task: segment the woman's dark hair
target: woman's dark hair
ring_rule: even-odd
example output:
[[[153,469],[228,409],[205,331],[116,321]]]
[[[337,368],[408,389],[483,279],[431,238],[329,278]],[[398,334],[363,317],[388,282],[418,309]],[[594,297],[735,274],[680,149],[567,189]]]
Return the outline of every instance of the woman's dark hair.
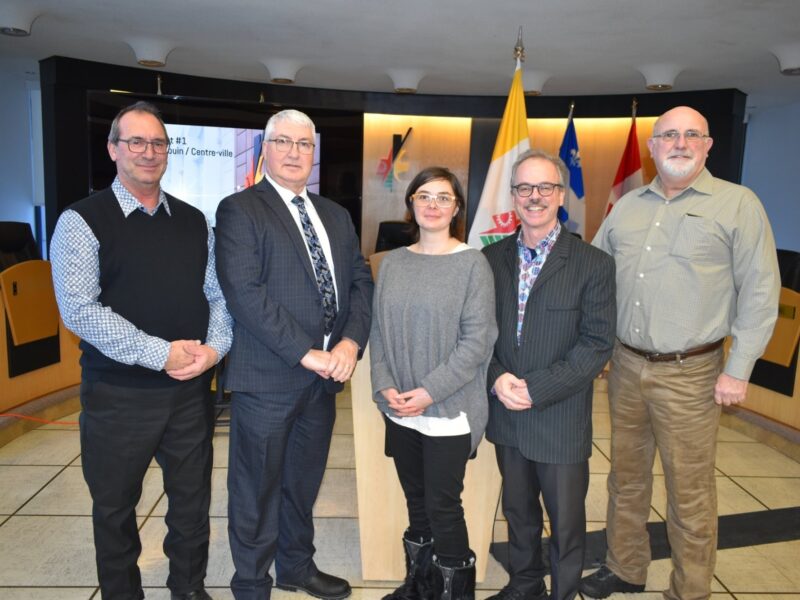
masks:
[[[447,181],[451,186],[456,198],[457,213],[450,223],[450,235],[463,241],[464,237],[464,227],[466,212],[464,192],[458,179],[449,169],[439,166],[432,166],[424,169],[415,176],[409,184],[405,193],[406,219],[409,224],[409,231],[415,241],[419,240],[419,227],[414,216],[413,203],[412,197],[420,187],[431,181],[440,180]]]

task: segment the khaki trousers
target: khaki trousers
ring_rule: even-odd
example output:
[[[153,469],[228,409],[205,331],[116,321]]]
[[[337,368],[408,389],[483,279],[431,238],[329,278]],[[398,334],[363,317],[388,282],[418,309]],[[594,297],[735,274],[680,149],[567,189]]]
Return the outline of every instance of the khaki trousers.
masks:
[[[669,588],[663,595],[669,600],[696,600],[709,598],[716,557],[717,529],[717,502],[714,464],[720,408],[714,401],[713,392],[716,380],[723,367],[723,349],[675,362],[650,362],[617,343],[613,354],[609,379],[609,398],[612,430],[611,445],[611,469],[608,479],[609,500],[607,514],[608,568],[627,582],[644,585],[651,557],[649,539],[646,529],[652,493],[652,468],[657,447],[663,465],[667,495],[667,529],[673,564]]]

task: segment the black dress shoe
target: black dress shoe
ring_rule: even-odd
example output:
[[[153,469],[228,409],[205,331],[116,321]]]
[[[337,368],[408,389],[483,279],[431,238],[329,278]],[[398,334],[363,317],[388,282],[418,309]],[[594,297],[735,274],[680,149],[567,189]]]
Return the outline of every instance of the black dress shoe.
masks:
[[[507,585],[498,592],[497,594],[487,597],[486,600],[548,600],[548,596],[546,587],[543,581],[540,581],[539,584],[535,590],[527,594],[509,585]]]
[[[579,586],[579,591],[583,594],[592,598],[601,599],[605,598],[614,593],[636,593],[643,592],[645,588],[645,584],[635,584],[625,581],[612,572],[607,566],[603,565],[598,571],[582,579]]]
[[[202,587],[187,593],[179,594],[171,593],[171,600],[214,600]]]
[[[303,582],[297,583],[276,582],[276,587],[280,589],[293,592],[299,590],[305,592],[310,595],[323,600],[341,600],[348,597],[351,592],[351,588],[348,582],[341,578],[319,571]]]

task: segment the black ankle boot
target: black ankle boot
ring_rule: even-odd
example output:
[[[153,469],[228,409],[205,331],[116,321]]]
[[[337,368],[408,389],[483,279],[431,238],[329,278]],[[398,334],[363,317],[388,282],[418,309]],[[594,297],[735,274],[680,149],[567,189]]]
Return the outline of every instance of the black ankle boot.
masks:
[[[383,600],[432,600],[433,596],[430,580],[431,565],[433,552],[433,540],[412,540],[407,537],[407,530],[402,540],[404,548],[406,565],[406,576],[403,584],[391,593],[383,597]]]
[[[441,565],[435,555],[433,556],[434,594],[435,600],[475,600],[475,554],[470,550],[468,559],[460,566],[449,567]]]

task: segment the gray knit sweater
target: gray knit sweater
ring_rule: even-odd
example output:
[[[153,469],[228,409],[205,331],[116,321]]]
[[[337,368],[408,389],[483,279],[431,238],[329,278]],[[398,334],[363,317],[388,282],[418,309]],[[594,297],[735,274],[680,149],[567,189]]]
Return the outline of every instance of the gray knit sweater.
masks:
[[[423,255],[401,248],[387,254],[381,264],[373,301],[373,315],[370,339],[371,375],[374,399],[383,413],[391,413],[380,391],[392,387],[402,392],[423,386],[435,402],[424,411],[424,416],[454,418],[464,411],[469,421],[473,451],[477,446],[485,429],[488,416],[486,389],[486,373],[497,335],[493,275],[484,256],[474,249],[443,255]]]

